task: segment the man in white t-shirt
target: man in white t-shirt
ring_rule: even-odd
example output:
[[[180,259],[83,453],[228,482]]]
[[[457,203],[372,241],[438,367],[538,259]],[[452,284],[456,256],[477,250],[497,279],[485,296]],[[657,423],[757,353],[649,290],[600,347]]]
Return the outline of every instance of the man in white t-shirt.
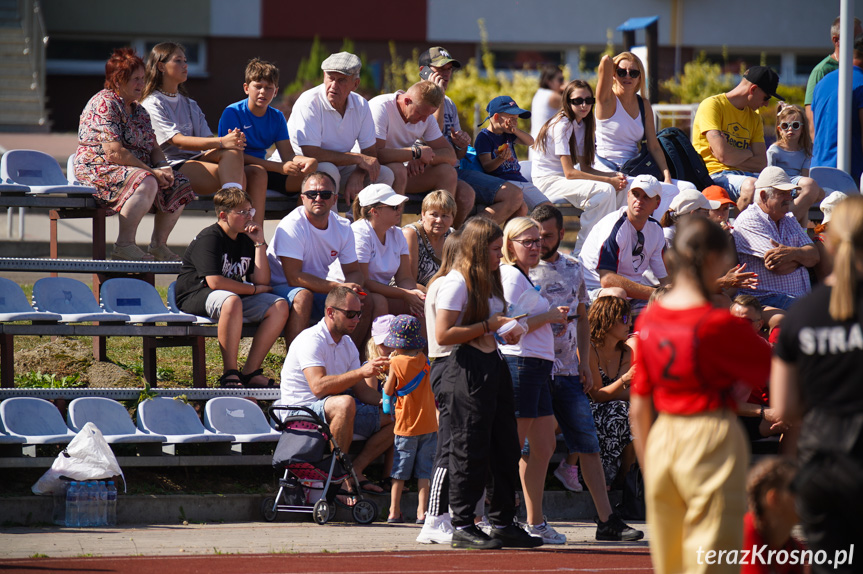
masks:
[[[288,346],[298,333],[308,326],[310,320],[317,320],[324,316],[324,302],[328,293],[337,286],[345,286],[357,293],[363,304],[363,312],[358,324],[350,335],[361,349],[367,337],[374,309],[373,300],[364,293],[362,274],[357,259],[353,233],[348,220],[331,211],[337,200],[335,183],[329,175],[323,172],[316,172],[306,177],[302,184],[301,195],[303,204],[281,220],[270,242],[267,253],[274,293],[284,297],[291,303],[291,314],[285,335]]]
[[[369,101],[375,125],[378,157],[382,165],[389,167],[394,173],[393,189],[400,194],[422,194],[439,189],[447,190],[456,199],[457,209],[454,223],[463,221],[473,206],[473,190],[467,186],[457,191],[456,157],[454,149],[443,135],[436,119],[432,116],[443,102],[444,94],[437,85],[429,81],[419,81],[406,91],[380,95]]]
[[[661,286],[667,284],[667,272],[662,258],[665,244],[662,228],[651,216],[660,203],[662,187],[655,177],[648,175],[639,175],[633,181],[627,195],[627,205],[601,219],[590,232],[580,253],[580,260],[584,269],[584,278],[591,300],[595,300],[598,296],[612,294],[623,296],[622,290],[634,307],[643,307],[655,288],[644,274],[650,270]]]
[[[366,186],[372,183],[383,183],[392,186],[394,176],[389,168],[380,166],[377,156],[375,126],[367,100],[354,92],[360,84],[361,61],[356,55],[344,52],[329,56],[321,65],[324,75],[324,83],[301,94],[294,105],[287,123],[291,143],[296,153],[318,160],[318,170],[328,173],[335,181],[340,192],[344,192],[346,202],[349,206],[354,197]]]
[[[321,321],[300,333],[288,352],[281,374],[281,404],[287,406],[303,406],[310,409],[327,422],[340,449],[348,453],[354,433],[368,438],[361,452],[352,462],[363,490],[379,493],[382,489],[366,480],[362,470],[393,444],[393,418],[383,414],[379,407],[381,394],[367,385],[364,379],[376,376],[388,368],[388,357],[377,357],[361,365],[358,351],[350,336],[358,326],[362,306],[359,296],[347,286],[338,286],[328,293],[325,300],[325,314]],[[302,414],[302,411],[292,411],[287,414]]]

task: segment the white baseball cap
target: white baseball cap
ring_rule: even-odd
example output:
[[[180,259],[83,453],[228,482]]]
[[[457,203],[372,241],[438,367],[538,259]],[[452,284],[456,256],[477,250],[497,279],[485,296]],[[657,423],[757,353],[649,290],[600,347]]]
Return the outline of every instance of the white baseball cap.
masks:
[[[365,188],[358,194],[359,204],[363,207],[382,203],[391,206],[397,206],[408,200],[407,196],[398,194],[389,186],[385,184],[371,184]]]
[[[630,189],[638,188],[645,192],[650,197],[654,198],[660,196],[662,188],[660,182],[653,175],[643,174],[635,177],[630,186]]]
[[[846,194],[840,191],[833,191],[820,203],[820,208],[824,215],[822,222],[824,224],[828,223],[832,217],[832,212],[836,205],[848,197]]]
[[[688,188],[681,190],[679,194],[675,196],[670,205],[670,210],[678,216],[693,212],[698,209],[703,209],[708,210],[712,209],[711,202],[697,189]]]

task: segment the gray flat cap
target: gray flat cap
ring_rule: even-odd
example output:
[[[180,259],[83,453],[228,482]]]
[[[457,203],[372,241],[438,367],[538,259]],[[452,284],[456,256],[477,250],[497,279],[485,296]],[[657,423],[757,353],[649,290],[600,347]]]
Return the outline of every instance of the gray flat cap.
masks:
[[[335,72],[351,76],[357,75],[360,71],[362,65],[360,59],[356,55],[346,52],[341,52],[331,55],[322,62],[321,66],[321,70],[327,72]]]

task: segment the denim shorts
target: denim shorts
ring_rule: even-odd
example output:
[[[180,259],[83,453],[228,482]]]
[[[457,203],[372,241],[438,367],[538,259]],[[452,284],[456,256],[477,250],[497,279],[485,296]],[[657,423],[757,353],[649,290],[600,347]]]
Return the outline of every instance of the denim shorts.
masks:
[[[481,204],[486,206],[494,204],[497,192],[507,181],[481,171],[470,169],[457,169],[458,179],[467,183],[475,190],[475,203]]]
[[[798,299],[794,297],[783,293],[771,293],[767,294],[755,294],[755,297],[766,307],[775,307],[779,309],[788,310]]]
[[[550,384],[555,417],[563,433],[568,452],[589,454],[600,452],[595,424],[589,400],[583,389],[579,375],[559,375],[552,378]]]
[[[273,286],[273,293],[285,298],[293,309],[293,299],[305,288],[299,287],[293,287],[287,283],[283,283]],[[310,324],[316,323],[324,317],[326,294],[322,293],[313,293],[313,308],[310,320]]]
[[[380,431],[381,415],[380,407],[377,405],[371,405],[363,403],[356,403],[356,410],[354,422],[353,434],[367,438]],[[311,410],[323,420],[329,423],[325,414],[325,403],[332,396],[339,396],[337,395],[331,395],[305,406]],[[302,411],[286,411],[283,417],[295,415],[308,415]]]
[[[536,418],[544,416],[551,416],[553,412],[551,392],[549,383],[553,362],[543,359],[510,355],[504,355],[512,379],[515,402],[515,412],[516,418]]]
[[[434,463],[437,439],[437,433],[434,432],[416,436],[404,436],[394,435],[394,452],[393,467],[391,478],[398,480],[408,480],[413,477],[420,479],[430,479]]]
[[[732,200],[736,200],[739,198],[741,189],[745,181],[750,178],[757,178],[758,174],[736,170],[728,170],[711,174],[714,183],[725,189]]]

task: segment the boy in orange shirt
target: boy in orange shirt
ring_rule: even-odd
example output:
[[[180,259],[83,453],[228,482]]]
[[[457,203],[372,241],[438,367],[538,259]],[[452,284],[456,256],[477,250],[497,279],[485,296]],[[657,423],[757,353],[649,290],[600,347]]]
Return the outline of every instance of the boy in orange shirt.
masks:
[[[408,315],[399,315],[390,323],[389,334],[382,344],[395,350],[390,354],[390,368],[388,377],[383,389],[384,395],[395,396],[395,453],[393,462],[391,500],[388,523],[400,523],[404,522],[400,509],[400,501],[405,482],[413,476],[418,478],[419,498],[417,512],[417,523],[424,523],[429,496],[430,481],[436,448],[437,432],[437,422],[434,398],[429,381],[429,362],[422,350],[426,344],[418,318]]]

